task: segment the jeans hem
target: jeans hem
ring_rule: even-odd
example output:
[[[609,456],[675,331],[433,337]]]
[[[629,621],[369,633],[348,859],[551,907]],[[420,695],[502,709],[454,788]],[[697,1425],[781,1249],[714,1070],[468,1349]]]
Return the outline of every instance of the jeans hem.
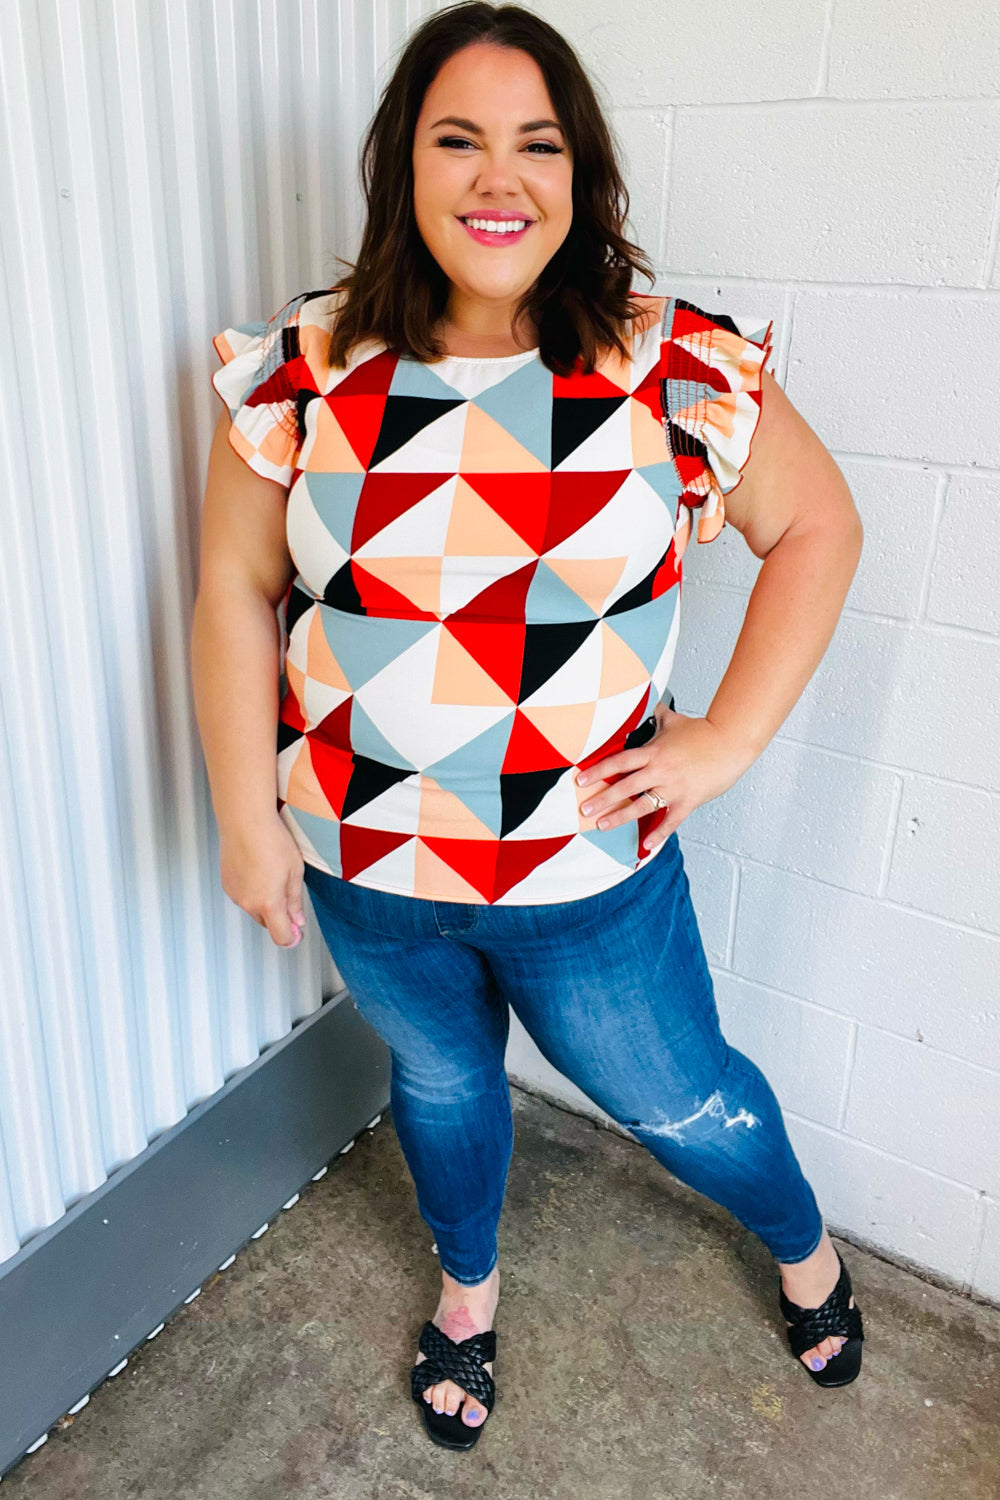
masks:
[[[824,1226],[821,1225],[820,1232],[816,1240],[811,1249],[800,1255],[792,1257],[781,1255],[772,1252],[776,1260],[784,1264],[791,1265],[800,1263],[816,1252],[823,1238]]]
[[[476,1285],[485,1280],[491,1273],[498,1260],[498,1253],[494,1253],[494,1255],[487,1270],[480,1275],[472,1277],[457,1275],[450,1271],[447,1266],[442,1263],[442,1269],[454,1280],[463,1285]]]

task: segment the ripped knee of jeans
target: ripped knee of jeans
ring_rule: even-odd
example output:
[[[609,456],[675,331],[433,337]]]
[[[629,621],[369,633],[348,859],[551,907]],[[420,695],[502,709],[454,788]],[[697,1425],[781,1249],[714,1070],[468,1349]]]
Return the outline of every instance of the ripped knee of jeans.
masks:
[[[741,1107],[730,1112],[721,1093],[717,1091],[708,1097],[700,1107],[687,1117],[677,1120],[672,1120],[665,1117],[650,1122],[626,1120],[622,1122],[630,1131],[638,1135],[649,1135],[671,1139],[681,1145],[686,1143],[688,1129],[706,1117],[717,1120],[723,1129],[741,1126],[751,1130],[761,1123],[758,1117]]]

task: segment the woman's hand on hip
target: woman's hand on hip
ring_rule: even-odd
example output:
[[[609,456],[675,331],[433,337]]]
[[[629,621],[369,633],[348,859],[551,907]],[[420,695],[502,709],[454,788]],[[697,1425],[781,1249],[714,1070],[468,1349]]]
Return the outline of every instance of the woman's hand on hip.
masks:
[[[303,879],[304,863],[302,856],[286,825],[276,811],[272,820],[261,824],[244,824],[220,830],[220,860],[221,882],[227,896],[266,929],[277,946],[296,947],[304,931]]]
[[[656,709],[657,731],[643,746],[614,754],[578,773],[577,782],[582,789],[580,810],[583,816],[597,819],[600,830],[609,830],[655,812],[659,803],[666,804],[644,839],[644,848],[653,850],[668,839],[694,808],[728,791],[755,760],[757,755],[705,718],[687,717],[659,704]]]

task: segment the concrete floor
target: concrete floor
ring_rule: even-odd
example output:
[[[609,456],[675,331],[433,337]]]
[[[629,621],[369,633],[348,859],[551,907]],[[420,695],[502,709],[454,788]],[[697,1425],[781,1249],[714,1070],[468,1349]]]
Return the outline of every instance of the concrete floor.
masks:
[[[856,1383],[822,1392],[789,1353],[776,1303],[777,1274],[767,1249],[724,1210],[671,1178],[639,1144],[514,1088],[516,1142],[500,1236],[501,1293],[496,1322],[498,1400],[472,1452],[447,1452],[428,1441],[407,1384],[420,1324],[436,1309],[439,1272],[389,1114],[237,1258],[72,1419],[4,1479],[3,1500],[280,1500],[284,1497],[337,1497],[344,1500],[618,1500],[786,1500],[812,1494],[888,1500],[997,1500],[1000,1495],[1000,1310],[970,1302],[840,1241],[866,1323],[865,1364]]]

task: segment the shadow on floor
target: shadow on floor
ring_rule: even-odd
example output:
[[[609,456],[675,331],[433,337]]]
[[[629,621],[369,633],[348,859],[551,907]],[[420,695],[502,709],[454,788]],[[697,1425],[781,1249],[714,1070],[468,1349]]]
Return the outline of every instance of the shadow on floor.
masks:
[[[865,1362],[859,1380],[843,1389],[821,1392],[788,1351],[776,1299],[777,1271],[766,1248],[723,1209],[671,1178],[639,1144],[514,1087],[516,1141],[501,1229],[496,1405],[474,1450],[452,1453],[429,1443],[407,1385],[420,1325],[436,1309],[440,1269],[388,1114],[242,1253],[73,1417],[4,1479],[3,1500],[283,1500],[287,1497],[336,1497],[341,1500],[719,1500],[784,1500],[813,1492],[876,1500],[1000,1500],[1000,1310],[971,1302],[839,1241],[866,1324]]]

